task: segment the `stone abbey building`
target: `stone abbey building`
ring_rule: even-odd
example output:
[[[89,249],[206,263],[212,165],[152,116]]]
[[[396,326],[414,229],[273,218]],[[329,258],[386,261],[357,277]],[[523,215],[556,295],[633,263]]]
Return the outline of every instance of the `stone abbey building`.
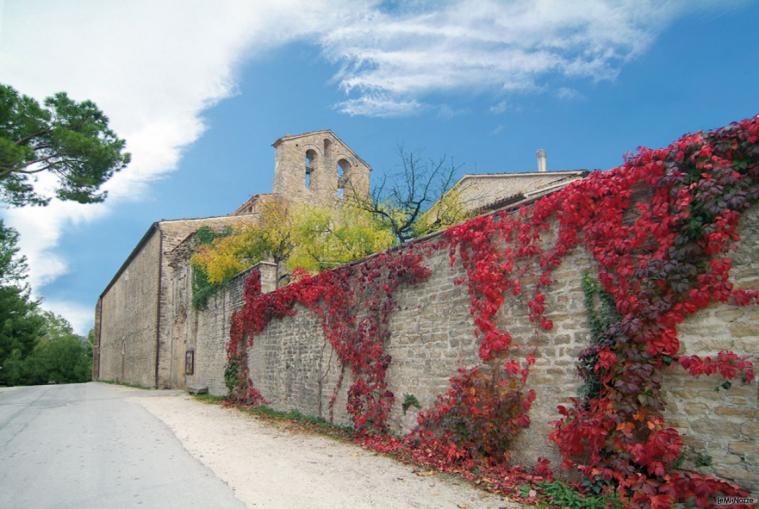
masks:
[[[228,216],[154,222],[102,293],[97,305],[94,377],[152,387],[206,387],[214,396],[227,394],[224,375],[232,314],[242,306],[245,283],[252,270],[259,270],[264,293],[277,287],[276,266],[265,261],[238,274],[210,297],[204,310],[192,307],[192,269],[189,259],[197,245],[195,232],[201,227],[222,228],[257,220],[259,206],[267,200],[283,200],[339,206],[345,192],[369,192],[370,167],[329,129],[280,138],[273,144],[276,151],[272,194],[253,196]],[[384,376],[387,388],[395,397],[388,412],[388,429],[403,434],[416,427],[419,408],[404,408],[402,395],[413,395],[421,408],[429,408],[450,386],[449,379],[463,368],[481,365],[468,286],[456,283],[468,277],[461,260],[452,264],[448,248],[432,250],[423,260],[431,275],[424,282],[396,289],[383,350],[391,361]],[[536,354],[528,381],[536,397],[530,409],[530,428],[518,436],[511,449],[514,464],[532,465],[537,457],[549,458],[555,466],[562,461],[556,446],[548,437],[559,415],[557,405],[567,405],[584,385],[577,373],[577,358],[591,343],[590,314],[583,282],[584,274],[596,274],[599,268],[592,253],[581,245],[566,253],[552,273],[551,291],[545,293],[545,317],[553,323],[550,331],[537,331],[526,299],[507,299],[494,319]],[[714,389],[722,381],[712,377],[694,377],[682,370],[674,369],[661,373],[665,421],[683,436],[685,467],[733,481],[756,492],[759,488],[759,403],[757,381],[732,384],[730,391]],[[293,314],[270,322],[248,347],[246,366],[252,384],[275,410],[293,410],[351,425],[347,402],[353,371],[339,360],[318,316],[297,304]],[[681,352],[706,358],[727,350],[759,362],[759,306],[714,302],[677,325]],[[473,213],[487,214],[496,209],[516,213],[524,206],[585,176],[583,171],[546,172],[539,153],[537,172],[466,174],[453,186]],[[735,288],[759,292],[759,205],[744,212],[738,226],[739,240],[731,254],[730,280]],[[629,220],[634,220],[637,205],[651,199],[643,187],[631,199]],[[538,273],[524,274],[525,285],[536,284]],[[553,224],[543,238],[559,235]],[[356,270],[369,265],[366,261],[356,261]],[[709,466],[701,464],[704,454],[712,460]]]
[[[179,292],[175,285],[177,272],[188,272],[193,234],[202,227],[219,230],[242,223],[256,221],[259,205],[267,200],[280,199],[304,203],[337,204],[346,187],[364,194],[368,192],[370,167],[330,129],[285,136],[272,143],[276,151],[272,194],[254,195],[229,215],[190,219],[160,220],[152,224],[100,295],[96,308],[94,366],[94,378],[104,380],[112,380],[153,387],[184,387],[186,348],[184,339],[172,333],[171,320],[176,313],[185,314],[191,309],[191,294]]]
[[[228,215],[202,218],[160,220],[153,223],[102,292],[97,303],[95,328],[96,334],[93,367],[95,379],[124,382],[149,387],[185,388],[188,375],[194,375],[196,363],[223,375],[224,358],[202,359],[197,334],[204,334],[204,318],[192,306],[192,270],[189,260],[194,248],[194,234],[202,227],[220,230],[242,223],[256,223],[260,205],[268,200],[285,200],[290,202],[339,206],[346,192],[368,195],[371,167],[330,129],[280,137],[273,143],[275,158],[272,193],[254,195]],[[582,171],[547,172],[539,157],[539,172],[511,173],[465,174],[454,186],[467,206],[478,213],[553,191],[584,175]],[[266,289],[277,288],[271,264],[262,263],[261,270]],[[219,323],[212,329],[218,332],[220,341],[225,341],[229,324]]]

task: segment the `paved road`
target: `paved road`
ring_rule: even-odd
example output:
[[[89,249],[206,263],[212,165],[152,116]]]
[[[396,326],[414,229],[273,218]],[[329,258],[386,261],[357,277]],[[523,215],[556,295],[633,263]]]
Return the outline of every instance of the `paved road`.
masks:
[[[190,455],[165,425],[141,406],[128,400],[135,392],[115,385],[89,384],[53,385],[16,388],[0,388],[0,508],[24,509],[29,508],[238,508],[244,507],[229,488],[206,467]],[[152,394],[165,396],[165,392],[141,391],[140,397]]]

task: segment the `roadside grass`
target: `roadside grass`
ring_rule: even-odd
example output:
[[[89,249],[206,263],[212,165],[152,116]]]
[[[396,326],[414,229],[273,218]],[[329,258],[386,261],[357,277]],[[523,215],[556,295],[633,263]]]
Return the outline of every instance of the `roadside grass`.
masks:
[[[206,394],[192,395],[197,400],[205,403],[229,406],[233,406],[243,412],[270,423],[276,424],[280,427],[289,431],[304,432],[317,434],[341,441],[352,442],[355,434],[351,426],[342,426],[329,423],[326,419],[304,414],[297,410],[279,411],[265,405],[254,406],[232,405],[227,405],[225,397]]]
[[[112,380],[96,380],[96,382],[101,383],[112,385],[116,385],[133,388],[137,389],[150,390],[155,390],[155,388],[133,383],[116,381]]]
[[[192,395],[196,400],[207,403],[222,403],[226,400],[224,396],[217,396],[206,393],[204,394],[196,394]]]
[[[616,496],[604,496],[599,493],[593,494],[583,494],[566,482],[559,480],[539,482],[535,486],[525,485],[520,487],[519,492],[524,499],[530,499],[530,490],[535,494],[533,502],[541,509],[545,508],[578,509],[623,509],[623,502]]]

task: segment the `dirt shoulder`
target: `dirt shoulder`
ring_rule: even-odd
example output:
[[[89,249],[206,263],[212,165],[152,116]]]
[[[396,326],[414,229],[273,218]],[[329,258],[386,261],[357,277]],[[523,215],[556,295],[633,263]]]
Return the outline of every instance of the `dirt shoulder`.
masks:
[[[185,394],[160,396],[132,398],[165,423],[175,434],[187,450],[233,489],[237,497],[251,508],[462,508],[517,508],[522,506],[476,489],[467,483],[443,475],[421,476],[415,473],[414,468],[351,444],[312,434],[289,431],[282,426],[263,421],[240,411],[198,401]]]

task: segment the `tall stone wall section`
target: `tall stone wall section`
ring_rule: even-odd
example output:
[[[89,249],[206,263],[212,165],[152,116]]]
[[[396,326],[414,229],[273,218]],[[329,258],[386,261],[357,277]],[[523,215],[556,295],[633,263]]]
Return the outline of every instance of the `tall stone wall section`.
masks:
[[[262,288],[267,291],[274,290],[276,273],[274,264],[263,262],[241,273],[231,280],[219,291],[210,297],[204,308],[196,310],[192,304],[192,266],[188,263],[179,263],[172,274],[171,295],[172,306],[169,310],[167,338],[173,345],[173,350],[182,354],[177,356],[171,387],[178,388],[198,386],[207,387],[212,395],[225,395],[227,391],[224,379],[224,371],[226,360],[226,347],[228,340],[232,314],[242,307],[245,282],[253,269],[262,273]],[[186,373],[185,356],[186,351],[194,351],[194,364],[192,373]]]
[[[150,236],[138,252],[104,295],[98,308],[99,379],[103,380],[124,382],[144,386],[153,386],[155,381],[156,341],[158,281],[158,270],[160,259],[161,232],[155,227]]]
[[[755,495],[759,492],[759,389],[755,380],[750,386],[734,380],[729,390],[718,387],[721,382],[719,377],[691,377],[678,368],[666,374],[664,381],[667,392],[666,418],[669,424],[678,429],[684,438],[684,466],[734,480],[751,489]],[[694,314],[678,328],[682,354],[710,355],[714,358],[719,351],[733,351],[739,354],[750,354],[756,370],[759,366],[759,305],[740,306],[716,303]],[[732,256],[731,280],[738,288],[759,289],[759,208],[754,208],[743,215],[740,225],[741,240]]]
[[[195,366],[194,373],[186,377],[187,386],[199,385],[208,387],[210,393],[216,395],[224,395],[227,391],[224,380],[224,370],[226,359],[226,345],[228,341],[232,313],[241,307],[243,302],[243,293],[245,280],[249,272],[246,271],[229,282],[223,290],[210,297],[204,310],[192,310],[193,321],[188,339],[187,346],[194,349]]]
[[[297,409],[305,414],[329,418],[329,401],[340,379],[341,367],[337,355],[322,333],[321,323],[316,316],[298,305],[295,316],[272,322],[265,334],[256,337],[248,355],[251,380],[256,387],[275,409],[282,410]],[[350,425],[350,418],[346,410],[347,392],[352,382],[350,368],[346,366],[342,383],[338,389],[338,396],[335,402],[333,419],[336,424]]]
[[[173,328],[177,314],[188,313],[192,307],[191,298],[191,277],[181,284],[190,284],[189,291],[177,293],[175,289],[175,270],[185,271],[189,270],[189,253],[178,263],[171,263],[175,260],[174,251],[195,232],[202,227],[207,227],[217,231],[254,219],[248,216],[221,216],[216,217],[197,219],[164,221],[160,223],[163,236],[161,264],[161,280],[159,332],[159,354],[158,387],[184,387],[184,367],[186,348],[183,342],[174,340],[175,332]],[[193,332],[191,327],[187,332]],[[189,325],[195,325],[191,321]]]
[[[405,394],[414,395],[425,409],[431,406],[437,396],[447,391],[449,378],[462,368],[480,365],[467,287],[453,281],[465,274],[459,262],[451,268],[447,249],[432,254],[424,262],[433,272],[426,282],[395,290],[396,307],[390,318],[391,336],[385,347],[392,358],[386,377],[395,400],[389,423],[394,432],[406,432],[415,426],[417,411],[413,407],[404,414],[401,407]],[[590,343],[582,286],[583,273],[597,274],[595,263],[581,247],[568,254],[553,274],[554,282],[546,292],[546,315],[555,325],[550,332],[537,330],[529,321],[526,300],[508,298],[497,317],[499,324],[509,330],[524,354],[535,350],[537,360],[529,374],[528,387],[536,390],[537,398],[530,411],[531,425],[518,438],[513,447],[514,462],[532,464],[540,456],[560,462],[556,449],[548,439],[552,421],[560,419],[555,407],[576,396],[581,383],[575,368],[578,353]],[[756,380],[748,386],[736,381],[729,391],[713,389],[722,381],[716,377],[693,378],[674,366],[665,377],[665,393],[668,403],[666,418],[685,435],[687,466],[739,482],[750,489],[759,490],[759,474],[757,445],[759,408]],[[249,370],[254,385],[275,409],[297,409],[306,414],[328,417],[328,403],[339,378],[340,366],[330,345],[326,342],[318,319],[306,309],[298,307],[294,316],[272,321],[263,334],[256,337],[249,353]],[[716,304],[688,318],[679,328],[684,353],[706,355],[728,350],[751,355],[759,364],[759,310],[756,306],[740,307]],[[242,305],[242,276],[212,300],[207,309],[198,315],[197,358],[204,365],[196,380],[204,380],[214,394],[224,394],[223,365],[231,313]],[[759,289],[759,209],[752,209],[741,221],[742,240],[736,253],[732,277],[738,288]],[[346,394],[351,382],[348,367],[334,409],[334,422],[344,424],[350,422],[345,410]]]
[[[157,222],[151,227],[102,295],[96,309],[96,337],[93,368],[98,379],[123,382],[151,387],[184,387],[184,345],[172,340],[174,318],[191,306],[191,289],[175,294],[175,268],[180,266],[171,264],[173,251],[190,235],[203,226],[219,229],[256,219],[249,216],[223,216],[209,218],[163,221]]]

